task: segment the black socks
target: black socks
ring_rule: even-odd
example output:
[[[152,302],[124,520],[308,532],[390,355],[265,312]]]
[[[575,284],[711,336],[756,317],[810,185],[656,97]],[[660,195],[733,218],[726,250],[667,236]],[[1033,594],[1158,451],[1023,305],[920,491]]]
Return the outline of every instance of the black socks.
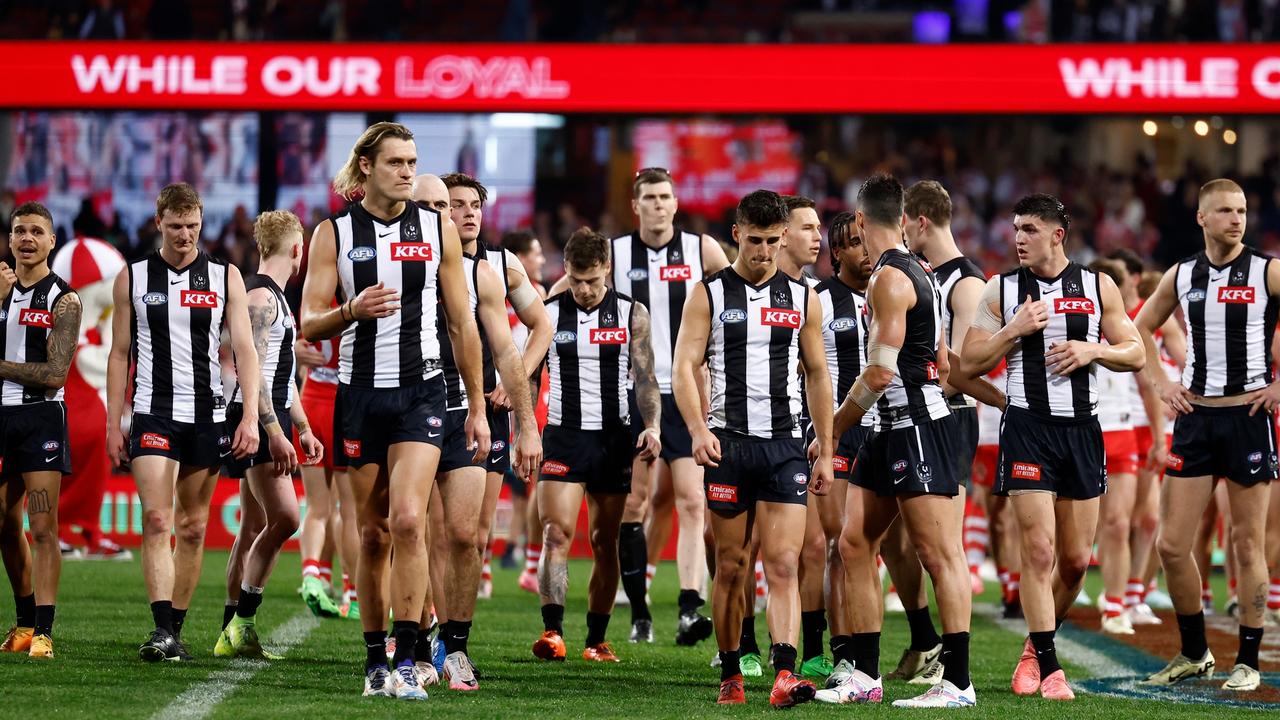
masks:
[[[1036,654],[1039,665],[1041,679],[1061,669],[1061,667],[1056,655],[1056,648],[1054,642],[1056,631],[1046,631],[1042,632],[1030,632],[1029,638]]]
[[[624,591],[630,603],[632,623],[638,620],[652,620],[646,600],[646,584],[647,544],[642,523],[623,523],[620,528],[619,541],[619,559],[621,580]]]

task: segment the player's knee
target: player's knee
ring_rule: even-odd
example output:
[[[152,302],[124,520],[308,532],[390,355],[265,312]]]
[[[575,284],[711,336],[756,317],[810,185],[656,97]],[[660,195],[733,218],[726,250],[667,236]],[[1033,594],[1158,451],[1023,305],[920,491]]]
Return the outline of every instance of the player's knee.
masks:
[[[794,583],[798,575],[798,564],[795,557],[789,557],[782,554],[778,554],[765,558],[764,563],[767,581],[772,586]]]
[[[172,529],[171,517],[170,513],[162,510],[148,510],[143,512],[143,531],[144,535],[169,535]]]
[[[411,543],[416,542],[421,544],[425,519],[422,513],[415,511],[393,512],[388,523],[390,533],[394,541],[398,544],[407,542]]]
[[[1089,548],[1065,552],[1058,562],[1059,573],[1065,584],[1072,585],[1085,575],[1088,569],[1091,557],[1091,552]]]
[[[366,557],[380,557],[390,550],[390,536],[387,527],[380,523],[371,523],[361,527],[359,535],[361,553]]]
[[[1134,526],[1140,533],[1153,534],[1157,532],[1159,527],[1159,518],[1157,514],[1149,513],[1142,513],[1135,519]]]
[[[823,534],[819,533],[811,537],[806,538],[805,544],[802,549],[802,559],[805,564],[820,569],[825,562],[827,553],[827,543]]]
[[[607,560],[612,558],[615,562],[617,558],[618,542],[618,533],[615,531],[609,532],[597,529],[590,532],[590,543],[594,558]]]
[[[189,545],[199,545],[203,543],[205,537],[207,525],[207,518],[201,517],[191,517],[182,520],[178,523],[175,532],[178,542]]]
[[[676,499],[675,506],[681,524],[692,522],[702,523],[705,515],[705,501],[700,488],[693,492],[682,493]]]
[[[1252,534],[1235,531],[1231,533],[1230,541],[1234,552],[1234,558],[1237,563],[1242,566],[1258,564],[1265,564],[1263,548],[1264,544],[1259,538]]]
[[[300,523],[300,518],[297,509],[285,510],[276,513],[268,522],[268,526],[267,530],[275,537],[286,540],[294,534],[298,530]]]
[[[869,561],[871,554],[871,547],[867,539],[857,532],[846,531],[842,533],[837,541],[838,552],[845,566],[852,566],[861,561]]]
[[[716,568],[715,577],[718,582],[724,582],[736,587],[747,578],[749,557],[746,552],[730,552],[722,550],[717,550],[715,560]]]
[[[1111,543],[1120,543],[1128,539],[1131,527],[1130,519],[1119,513],[1112,513],[1103,517],[1099,523],[1098,532]]]
[[[916,553],[921,567],[931,578],[935,578],[946,571],[950,559],[942,549],[928,544],[921,544],[916,546]]]
[[[457,523],[448,525],[447,537],[446,541],[451,552],[459,553],[476,548],[479,531],[475,526],[468,523]]]
[[[571,540],[571,534],[566,528],[557,523],[548,521],[544,526],[544,535],[543,542],[544,548],[550,548],[554,550],[566,549]]]
[[[49,522],[48,520],[37,520],[33,518],[30,524],[30,530],[33,544],[37,546],[46,547],[56,545],[57,541],[57,530],[56,523]]]
[[[1031,537],[1024,538],[1024,556],[1029,562],[1033,568],[1048,572],[1054,565],[1056,560],[1053,542],[1047,536],[1039,535]]]
[[[1188,559],[1190,554],[1190,542],[1175,538],[1168,533],[1162,532],[1157,540],[1156,548],[1162,564]]]

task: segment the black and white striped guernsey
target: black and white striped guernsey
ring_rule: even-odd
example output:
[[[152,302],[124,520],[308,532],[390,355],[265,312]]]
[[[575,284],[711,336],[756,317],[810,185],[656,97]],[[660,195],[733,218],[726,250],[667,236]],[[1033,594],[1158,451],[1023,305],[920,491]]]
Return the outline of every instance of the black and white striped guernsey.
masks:
[[[69,284],[51,272],[28,288],[16,283],[0,305],[0,321],[3,325],[3,331],[0,335],[0,356],[6,361],[16,363],[42,363],[48,361],[48,340],[54,327],[52,311],[61,297],[67,293],[74,293]],[[16,406],[46,401],[60,401],[63,397],[63,388],[28,387],[6,378],[0,384],[0,406]]]
[[[941,295],[942,320],[948,345],[954,350],[960,347],[960,342],[969,327],[956,328],[954,322],[953,293],[958,282],[965,278],[977,278],[985,283],[986,277],[976,263],[964,256],[959,256],[933,268],[936,280],[939,286]],[[976,400],[966,395],[959,393],[951,398],[953,407],[957,405],[968,407],[976,407]]]
[[[254,274],[245,277],[246,293],[258,288],[267,288],[275,297],[277,309],[275,317],[268,330],[266,355],[258,359],[262,369],[262,385],[259,392],[271,399],[272,407],[279,412],[286,411],[293,405],[296,364],[294,346],[296,328],[294,316],[282,291],[272,278],[264,274]],[[242,403],[243,399],[240,385],[237,381],[233,394],[233,402]]]
[[[686,298],[703,276],[702,240],[700,235],[674,228],[672,238],[660,248],[651,248],[642,241],[638,231],[611,240],[613,288],[646,307],[652,319],[652,347],[654,355],[654,373],[661,393],[671,394],[672,364],[675,344]]]
[[[882,253],[875,269],[893,267],[904,273],[912,283],[917,301],[905,314],[906,333],[897,357],[897,369],[887,389],[877,404],[877,429],[881,431],[917,426],[949,415],[937,365],[938,343],[942,326],[940,293],[932,271],[920,257],[895,247]],[[874,306],[869,312],[874,323]]]
[[[1098,392],[1095,363],[1079,368],[1066,377],[1053,374],[1046,368],[1045,353],[1055,344],[1071,340],[1098,343],[1101,336],[1100,323],[1103,311],[1098,274],[1072,261],[1056,277],[1049,279],[1039,277],[1026,268],[1015,269],[1000,275],[1000,300],[1003,324],[1009,324],[1025,299],[1042,300],[1047,307],[1048,323],[1044,329],[1021,338],[1008,353],[1007,404],[1029,410],[1043,417],[1070,419],[1084,419],[1096,416]]]
[[[441,356],[441,366],[445,380],[448,410],[462,410],[468,408],[468,396],[457,365],[451,339],[448,333],[447,322],[443,302],[439,302],[437,319]],[[463,255],[463,267],[467,283],[469,309],[476,321],[482,350],[483,370],[482,374],[484,390],[486,394],[492,391],[496,386],[496,378],[491,352],[486,334],[481,326],[477,310],[478,306],[478,268],[480,263],[485,261],[469,255]]]
[[[340,347],[339,378],[342,384],[366,388],[391,388],[414,384],[438,374],[441,354],[437,332],[438,270],[442,254],[442,221],[439,212],[408,202],[399,216],[386,222],[370,214],[358,201],[331,217],[335,232],[339,289],[343,298],[353,298],[366,288],[381,282],[399,292],[400,309],[388,317],[360,320],[349,325],[343,333]]]
[[[711,393],[709,427],[735,434],[774,439],[801,437],[801,399],[799,375],[796,371],[799,361],[799,335],[807,314],[808,285],[779,271],[761,285],[751,285],[730,266],[702,281],[710,306],[710,328],[708,346]]]
[[[816,291],[822,310],[822,325],[828,373],[832,376],[834,406],[838,408],[866,364],[866,345],[869,328],[867,317],[865,294],[855,290],[842,282],[837,275],[818,284]],[[875,418],[874,410],[864,415],[861,425],[871,427]]]
[[[182,269],[171,267],[157,251],[128,265],[130,298],[133,312],[131,353],[136,365],[132,411],[181,422],[220,422],[225,420],[225,402],[219,357],[228,285],[228,266],[199,250],[196,259]]]
[[[608,288],[600,303],[590,310],[579,306],[570,291],[564,291],[546,300],[545,305],[553,330],[552,340],[547,357],[549,382],[548,425],[583,430],[613,429],[630,423],[626,386],[630,367],[629,349],[633,300]]]
[[[1203,251],[1177,265],[1175,289],[1188,328],[1186,361],[1181,383],[1194,394],[1210,397],[1229,396],[1262,388],[1272,381],[1271,342],[1277,320],[1277,301],[1270,292],[1266,281],[1267,266],[1274,259],[1245,246],[1235,260],[1224,266],[1213,266]]]

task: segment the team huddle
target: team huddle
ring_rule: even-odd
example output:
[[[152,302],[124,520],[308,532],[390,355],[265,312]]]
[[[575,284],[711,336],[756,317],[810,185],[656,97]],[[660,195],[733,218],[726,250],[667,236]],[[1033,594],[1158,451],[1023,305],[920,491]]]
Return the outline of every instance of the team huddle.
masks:
[[[254,620],[281,549],[302,522],[292,476],[302,468],[311,505],[324,493],[343,498],[343,567],[355,577],[340,613],[360,620],[366,649],[364,695],[426,700],[428,685],[479,690],[469,642],[498,495],[506,475],[531,484],[525,587],[540,595],[543,630],[531,647],[538,659],[565,661],[569,552],[585,498],[592,555],[583,660],[620,662],[606,638],[616,598],[631,606],[630,642],[655,642],[647,595],[661,514],[656,487],[679,512],[677,644],[692,645],[715,635],[720,704],[745,704],[744,678],[775,670],[770,704],[882,702],[884,677],[929,686],[895,707],[949,708],[976,704],[968,653],[976,564],[966,556],[966,503],[991,519],[991,553],[1000,571],[1006,617],[1026,617],[1027,639],[1012,676],[1013,692],[1064,701],[1075,697],[1055,652],[1055,632],[1080,594],[1096,543],[1103,579],[1102,630],[1121,635],[1161,621],[1145,602],[1154,573],[1163,567],[1182,642],[1178,656],[1143,682],[1162,686],[1214,674],[1201,591],[1208,568],[1193,545],[1216,490],[1230,516],[1233,586],[1238,596],[1239,651],[1224,690],[1256,690],[1264,620],[1280,621],[1280,547],[1274,412],[1280,401],[1270,348],[1280,308],[1280,264],[1244,245],[1245,193],[1231,180],[1211,180],[1199,193],[1204,248],[1141,292],[1142,264],[1131,252],[1083,266],[1066,257],[1070,215],[1054,196],[1029,194],[1012,208],[1016,268],[990,277],[961,253],[950,233],[951,201],[941,184],[874,174],[862,184],[854,211],[834,216],[826,235],[835,275],[820,281],[805,273],[822,251],[822,226],[813,201],[760,189],[740,199],[729,245],[675,227],[676,185],[664,168],[641,169],[632,186],[638,230],[613,239],[582,227],[564,245],[564,275],[546,295],[513,254],[478,240],[487,188],[467,174],[416,175],[417,149],[408,128],[384,121],[364,131],[332,186],[349,204],[313,231],[297,320],[282,289],[303,269],[303,226],[289,211],[262,212],[253,227],[261,264],[250,276],[201,250],[202,200],[188,184],[164,187],[155,212],[162,245],[116,277],[107,381],[107,454],[133,474],[143,512],[142,568],[155,627],[137,652],[147,662],[191,660],[181,634],[201,570],[210,502],[220,473],[240,480],[241,524],[226,570],[227,604],[214,656],[269,659]],[[32,201],[10,214],[11,267],[0,263],[1,543],[18,615],[0,650],[53,658],[52,628],[61,557],[56,541],[58,484],[71,467],[63,389],[82,323],[79,297],[47,264],[55,241],[50,211]],[[882,562],[906,613],[912,639],[895,670],[881,677]],[[318,614],[340,612],[318,583],[319,544],[303,528],[304,598]],[[771,646],[762,654],[754,621],[763,611]],[[932,623],[925,576],[931,581],[942,631]],[[535,417],[540,389],[547,393],[545,427]],[[222,357],[236,360],[226,388]],[[35,554],[22,528],[25,503]]]

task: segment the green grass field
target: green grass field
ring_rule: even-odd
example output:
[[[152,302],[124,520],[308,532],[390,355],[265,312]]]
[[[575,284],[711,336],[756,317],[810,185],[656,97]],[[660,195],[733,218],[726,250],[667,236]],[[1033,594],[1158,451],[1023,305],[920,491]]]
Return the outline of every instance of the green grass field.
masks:
[[[150,618],[138,563],[65,562],[55,633],[56,660],[40,663],[18,655],[0,656],[0,694],[10,717],[150,718],[167,710],[167,717],[259,718],[296,717],[330,718],[439,717],[672,718],[769,714],[766,679],[748,681],[748,706],[722,709],[714,704],[719,672],[707,666],[715,647],[710,641],[692,649],[674,646],[675,569],[669,562],[660,568],[654,589],[657,643],[641,646],[628,644],[629,610],[619,607],[609,635],[624,662],[613,666],[590,665],[579,658],[585,630],[585,588],[589,565],[576,560],[571,567],[571,594],[566,619],[569,660],[562,664],[539,663],[529,651],[541,628],[537,598],[517,588],[514,572],[496,570],[494,599],[481,602],[471,640],[472,656],[481,673],[481,691],[469,695],[432,687],[427,704],[361,697],[363,649],[357,621],[324,620],[281,661],[272,664],[216,661],[211,652],[221,620],[226,553],[210,552],[183,637],[198,660],[194,663],[150,665],[139,662],[135,649],[150,631]],[[972,672],[980,704],[964,714],[976,718],[1032,717],[1068,711],[1072,718],[1188,718],[1243,711],[1201,705],[1129,700],[1083,694],[1068,707],[1012,696],[1007,683],[1022,637],[975,616],[972,645]],[[304,628],[312,624],[295,590],[299,573],[298,555],[283,556],[258,618],[264,638],[287,621]],[[806,705],[793,711],[805,715],[857,714],[861,717],[941,714],[894,709],[886,701],[918,693],[919,687],[889,682],[884,705],[877,707]],[[907,638],[902,615],[889,616],[882,646],[882,671],[891,670]],[[5,592],[0,611],[5,627],[12,622],[13,603]],[[1065,662],[1071,680],[1088,678],[1084,669]],[[169,705],[182,694],[186,703],[178,707]],[[760,645],[768,641],[760,622]],[[978,601],[995,602],[990,592]]]

